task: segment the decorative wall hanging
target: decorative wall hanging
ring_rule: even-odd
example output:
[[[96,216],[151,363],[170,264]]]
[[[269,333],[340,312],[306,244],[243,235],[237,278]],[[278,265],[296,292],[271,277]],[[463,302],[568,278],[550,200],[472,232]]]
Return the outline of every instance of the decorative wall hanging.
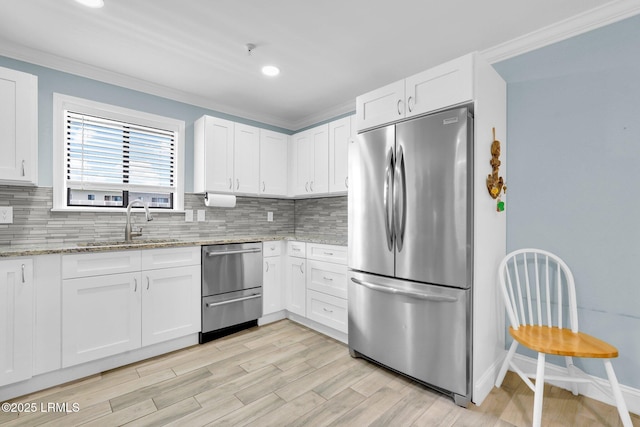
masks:
[[[492,169],[492,173],[488,175],[486,182],[488,191],[490,195],[493,199],[497,199],[497,203],[496,208],[497,212],[502,212],[505,208],[505,204],[500,198],[501,191],[502,192],[506,193],[507,188],[502,177],[499,174],[499,167],[501,163],[499,159],[500,155],[500,141],[497,140],[495,136],[495,128],[493,128],[493,141],[491,145],[491,158],[490,162]]]

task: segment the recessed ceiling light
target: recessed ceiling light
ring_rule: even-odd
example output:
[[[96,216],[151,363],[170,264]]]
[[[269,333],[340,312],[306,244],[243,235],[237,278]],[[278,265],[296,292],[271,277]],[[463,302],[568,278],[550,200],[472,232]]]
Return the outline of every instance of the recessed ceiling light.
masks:
[[[267,76],[276,76],[280,73],[280,69],[278,67],[270,65],[269,65],[262,67],[262,73]]]
[[[77,2],[85,6],[92,8],[100,8],[104,6],[104,1],[102,0],[74,0]]]

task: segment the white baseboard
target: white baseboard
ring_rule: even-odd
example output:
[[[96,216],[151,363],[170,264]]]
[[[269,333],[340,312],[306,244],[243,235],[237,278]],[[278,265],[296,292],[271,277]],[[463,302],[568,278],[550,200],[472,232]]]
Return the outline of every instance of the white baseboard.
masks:
[[[265,315],[258,319],[258,325],[261,326],[281,320],[286,318],[286,310],[283,310]]]
[[[640,415],[640,390],[621,384],[620,387],[629,412]],[[579,394],[615,406],[612,396],[604,394],[597,388],[593,385],[589,383],[580,383],[578,387]],[[512,361],[525,373],[531,373],[536,371],[537,360],[533,358],[516,353]],[[544,371],[550,375],[561,375],[566,371],[561,367],[550,363],[546,363]],[[608,380],[589,375],[595,382],[601,385],[606,389],[610,389]],[[569,383],[563,382],[547,381],[548,383],[561,388],[568,389]]]
[[[495,384],[495,380],[497,376],[502,363],[502,358],[494,362],[480,377],[473,385],[472,396],[472,402],[480,407],[482,403],[492,390]]]
[[[287,318],[295,322],[303,325],[309,328],[317,331],[341,342],[348,345],[348,335],[344,333],[331,328],[314,321],[302,316],[297,315],[293,313],[287,311]]]

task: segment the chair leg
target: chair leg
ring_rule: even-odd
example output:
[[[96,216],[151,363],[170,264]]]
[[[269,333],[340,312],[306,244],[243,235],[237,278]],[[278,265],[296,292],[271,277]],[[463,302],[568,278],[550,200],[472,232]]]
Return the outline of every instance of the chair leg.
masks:
[[[617,408],[623,425],[625,427],[632,427],[631,419],[628,411],[616,376],[612,365],[610,359],[604,359],[603,361],[611,387],[616,403]]]
[[[565,356],[565,361],[569,376],[573,378],[574,377],[575,377],[574,373],[573,358],[569,356],[567,356],[566,358]],[[578,385],[576,382],[572,382],[571,385],[571,390],[573,394],[573,395],[577,396],[579,394],[578,391]]]
[[[544,383],[545,359],[545,353],[538,353],[538,358],[535,382],[534,407],[533,418],[533,427],[541,427],[541,421],[543,401]]]
[[[505,376],[512,358],[518,346],[518,342],[514,340],[511,345],[509,350],[504,360],[494,385],[498,388],[500,388]]]

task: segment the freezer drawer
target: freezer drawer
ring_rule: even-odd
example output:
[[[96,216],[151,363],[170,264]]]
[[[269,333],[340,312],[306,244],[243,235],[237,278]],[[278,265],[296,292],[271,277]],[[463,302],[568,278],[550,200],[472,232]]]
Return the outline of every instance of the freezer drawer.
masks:
[[[205,333],[236,325],[260,318],[262,315],[262,287],[250,289],[202,298],[202,333]]]
[[[348,307],[348,333],[349,347],[352,354],[356,353],[425,383],[464,398],[470,398],[470,354],[471,348],[470,311],[470,290],[443,287],[393,279],[350,271],[348,277],[349,294]]]

